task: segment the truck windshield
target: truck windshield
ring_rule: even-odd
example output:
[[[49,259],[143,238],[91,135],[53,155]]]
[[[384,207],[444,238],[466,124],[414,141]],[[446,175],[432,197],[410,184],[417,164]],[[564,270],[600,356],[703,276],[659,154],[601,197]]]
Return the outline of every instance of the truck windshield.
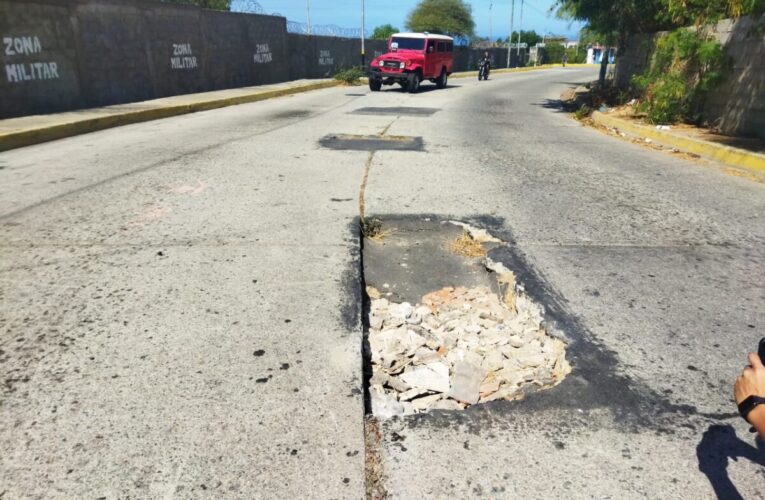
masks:
[[[397,37],[393,37],[390,44],[397,43],[398,45],[398,50],[423,50],[424,46],[424,39],[415,38]]]

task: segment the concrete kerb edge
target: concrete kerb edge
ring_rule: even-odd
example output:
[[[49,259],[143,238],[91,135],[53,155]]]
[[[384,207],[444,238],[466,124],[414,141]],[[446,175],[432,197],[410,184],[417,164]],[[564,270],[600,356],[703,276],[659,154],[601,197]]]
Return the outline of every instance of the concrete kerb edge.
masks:
[[[341,82],[333,81],[328,81],[264,91],[238,96],[207,100],[186,104],[160,106],[143,110],[131,111],[52,125],[5,133],[0,133],[0,152],[50,141],[130,124],[138,123],[196,112],[249,103],[294,94],[338,86]]]
[[[706,158],[737,167],[765,174],[765,155],[750,152],[728,146],[713,143],[708,141],[675,135],[670,132],[663,131],[647,126],[633,123],[623,119],[596,111],[592,115],[593,121],[599,125],[612,127],[634,136],[649,138],[663,145],[699,155]]]

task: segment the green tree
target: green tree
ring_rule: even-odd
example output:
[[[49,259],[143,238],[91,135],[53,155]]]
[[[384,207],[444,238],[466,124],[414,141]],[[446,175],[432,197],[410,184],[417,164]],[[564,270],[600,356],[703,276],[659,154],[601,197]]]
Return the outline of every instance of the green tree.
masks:
[[[543,41],[543,37],[537,33],[533,30],[527,31],[521,30],[520,35],[521,43],[526,43],[530,46],[533,46]],[[513,31],[510,42],[513,43],[518,43],[518,31]]]
[[[390,24],[383,24],[385,25],[378,26],[374,29],[371,38],[373,39],[386,40],[392,35],[400,31],[395,27]]]
[[[222,10],[226,11],[230,10],[231,0],[161,0],[167,3],[181,4],[192,5],[197,6],[203,8],[217,10]]]
[[[559,17],[586,21],[588,31],[600,35],[600,42],[607,46],[617,44],[617,57],[624,48],[628,36],[635,33],[648,33],[682,27],[691,24],[701,24],[717,20],[723,17],[734,17],[750,14],[757,14],[765,11],[765,0],[622,0],[618,1],[608,0],[556,0],[553,9]],[[601,68],[600,82],[604,82],[608,58],[604,58]]]
[[[616,2],[609,0],[557,0],[553,8],[559,17],[579,20],[587,22],[587,27],[590,32],[600,35],[601,41],[606,47],[617,44],[619,48],[623,47],[629,34],[639,32],[653,32],[662,28],[666,10],[662,10],[667,0],[623,0]],[[604,57],[601,64],[599,82],[604,85],[607,70],[608,58]]]
[[[585,48],[589,45],[596,45],[601,43],[602,37],[600,34],[594,32],[586,27],[580,30],[578,40],[579,45],[583,48]]]
[[[461,38],[470,38],[474,33],[475,25],[472,15],[471,7],[462,0],[422,0],[410,13],[406,22],[407,29],[417,32],[424,32],[439,33]]]
[[[761,14],[765,9],[765,0],[665,0],[667,13],[671,22],[679,27],[691,24],[700,24],[711,23],[727,17],[737,17],[750,14]]]

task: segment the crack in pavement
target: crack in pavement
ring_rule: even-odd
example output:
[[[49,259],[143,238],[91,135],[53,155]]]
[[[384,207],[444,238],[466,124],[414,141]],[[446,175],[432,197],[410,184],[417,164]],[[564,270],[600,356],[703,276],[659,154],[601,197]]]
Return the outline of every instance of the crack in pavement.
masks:
[[[361,183],[359,194],[359,214],[362,221],[365,219],[365,193],[369,175],[370,173],[372,164],[376,151],[369,151],[368,157],[366,161]],[[399,118],[398,116],[393,120],[377,135],[383,138],[393,124]]]

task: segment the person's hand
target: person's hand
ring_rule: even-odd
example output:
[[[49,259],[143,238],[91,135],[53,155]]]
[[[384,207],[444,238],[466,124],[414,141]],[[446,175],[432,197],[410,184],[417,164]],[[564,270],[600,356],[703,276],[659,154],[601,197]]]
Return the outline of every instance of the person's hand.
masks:
[[[746,367],[736,381],[734,388],[734,395],[736,404],[739,404],[748,397],[753,395],[756,396],[765,397],[765,367],[757,354],[753,353],[749,353],[748,357],[750,365]],[[749,412],[747,419],[755,428],[762,437],[765,438],[765,404],[761,404],[756,406],[753,410]]]
[[[746,367],[736,381],[734,388],[734,394],[737,405],[748,397],[753,395],[763,397],[765,397],[765,367],[757,354],[753,353],[749,353],[748,358],[751,365]]]

